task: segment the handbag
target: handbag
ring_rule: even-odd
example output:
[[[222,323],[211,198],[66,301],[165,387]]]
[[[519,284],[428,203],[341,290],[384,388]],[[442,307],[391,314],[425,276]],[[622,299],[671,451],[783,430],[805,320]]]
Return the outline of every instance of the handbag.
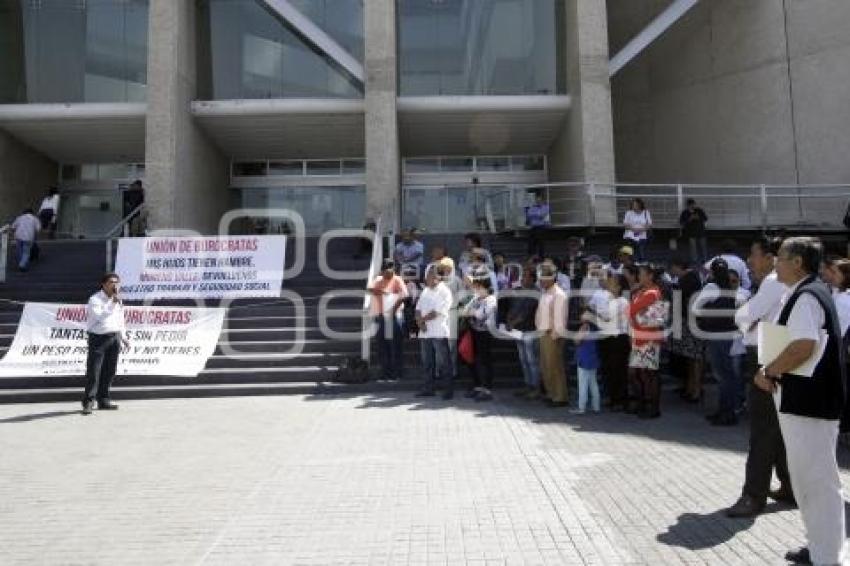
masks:
[[[475,356],[473,336],[471,330],[466,330],[460,337],[458,345],[458,354],[460,358],[465,364],[469,365],[473,364],[475,360]]]

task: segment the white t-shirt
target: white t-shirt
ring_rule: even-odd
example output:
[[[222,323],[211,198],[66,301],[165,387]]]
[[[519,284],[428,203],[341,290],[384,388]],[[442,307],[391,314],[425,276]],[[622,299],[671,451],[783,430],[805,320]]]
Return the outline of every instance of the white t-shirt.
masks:
[[[640,232],[636,232],[631,229],[630,226],[635,226],[647,229],[651,226],[652,222],[651,216],[648,210],[644,209],[642,212],[636,212],[633,210],[628,210],[625,214],[624,219],[624,223],[627,227],[624,234],[624,239],[639,240],[645,240],[648,238],[646,230]]]
[[[56,215],[57,213],[58,215],[60,197],[57,193],[56,195],[48,196],[43,199],[38,212],[42,212],[43,210],[52,209]]]
[[[36,240],[37,235],[41,228],[41,223],[38,218],[31,214],[23,214],[16,219],[11,226],[16,240],[31,242]]]
[[[426,329],[419,332],[419,338],[449,338],[449,321],[448,316],[453,300],[451,291],[446,284],[440,282],[433,288],[427,287],[422,291],[415,309],[423,316],[427,315],[432,312],[437,313],[437,317],[426,322]]]
[[[605,291],[608,299],[603,308],[597,308],[602,305],[597,304],[592,307],[597,314],[596,321],[599,330],[602,335],[607,336],[627,335],[629,332],[629,322],[628,315],[629,301],[623,296],[615,298],[609,292]]]
[[[763,321],[773,321],[777,319],[781,311],[783,298],[789,288],[779,281],[775,272],[771,272],[761,283],[756,294],[746,303],[737,310],[735,317],[735,321],[739,328],[744,334],[744,344],[751,346],[757,345],[757,330],[756,323]]]

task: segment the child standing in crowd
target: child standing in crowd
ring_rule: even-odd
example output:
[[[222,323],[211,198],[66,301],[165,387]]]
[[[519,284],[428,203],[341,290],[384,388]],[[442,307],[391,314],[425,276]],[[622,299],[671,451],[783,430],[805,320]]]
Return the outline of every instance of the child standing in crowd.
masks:
[[[582,322],[574,340],[576,345],[576,360],[578,380],[578,407],[570,412],[576,414],[585,414],[589,395],[591,403],[591,409],[596,413],[601,412],[601,401],[597,377],[597,373],[600,363],[597,346],[597,327],[591,322],[592,314],[586,311],[582,316]]]

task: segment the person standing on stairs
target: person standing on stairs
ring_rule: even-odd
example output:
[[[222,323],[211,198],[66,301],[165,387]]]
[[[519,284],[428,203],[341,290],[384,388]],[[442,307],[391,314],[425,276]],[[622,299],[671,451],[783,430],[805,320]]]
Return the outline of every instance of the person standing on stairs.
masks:
[[[91,296],[86,307],[88,342],[88,349],[86,369],[87,382],[82,401],[83,415],[91,414],[95,400],[99,410],[117,410],[118,406],[110,401],[110,389],[116,373],[119,355],[122,347],[126,348],[129,344],[124,336],[125,324],[123,304],[119,295],[120,279],[116,273],[108,273],[101,279],[101,290]]]
[[[408,294],[406,284],[395,272],[395,263],[391,260],[385,260],[382,265],[382,273],[370,284],[368,289],[373,295],[370,304],[370,313],[377,326],[376,338],[383,379],[392,381],[401,379],[403,371],[403,332],[401,308]]]
[[[34,215],[32,209],[27,208],[16,218],[11,227],[16,244],[19,270],[23,272],[28,271],[33,248],[36,244],[36,239],[41,226],[39,219]]]
[[[50,239],[55,239],[60,201],[59,190],[55,187],[50,187],[47,194],[42,201],[38,211],[38,216],[41,223],[42,230],[47,232]]]

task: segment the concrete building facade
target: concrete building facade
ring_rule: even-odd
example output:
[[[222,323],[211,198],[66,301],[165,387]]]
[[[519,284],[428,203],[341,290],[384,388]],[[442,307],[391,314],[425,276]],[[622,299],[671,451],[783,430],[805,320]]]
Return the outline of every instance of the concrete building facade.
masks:
[[[593,182],[601,195],[618,181],[803,184],[846,181],[850,173],[842,152],[850,127],[850,115],[839,94],[850,85],[850,38],[841,23],[850,21],[850,10],[841,0],[820,0],[811,7],[784,0],[703,0],[611,79],[609,60],[674,0],[180,0],[10,1],[0,4],[0,66],[10,71],[0,76],[0,213],[5,219],[37,200],[47,185],[59,185],[64,196],[59,230],[74,236],[99,237],[127,213],[122,191],[136,178],[144,181],[150,228],[215,232],[222,214],[232,209],[293,209],[302,215],[310,234],[337,227],[357,227],[382,215],[396,225],[415,225],[435,233],[475,229],[492,206],[521,209],[523,202],[504,191],[542,183]],[[245,218],[241,230],[286,231],[287,220]],[[597,215],[617,220],[601,201]]]

